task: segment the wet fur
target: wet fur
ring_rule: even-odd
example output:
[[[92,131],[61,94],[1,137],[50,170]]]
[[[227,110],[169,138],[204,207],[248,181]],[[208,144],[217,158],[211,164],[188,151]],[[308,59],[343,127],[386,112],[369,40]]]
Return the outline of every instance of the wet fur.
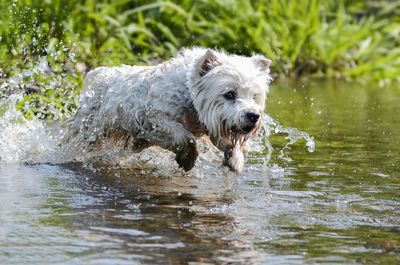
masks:
[[[243,169],[244,158],[243,151],[247,140],[255,135],[262,125],[266,96],[271,79],[269,73],[270,60],[260,55],[249,57],[230,55],[220,51],[200,48],[183,49],[175,58],[155,66],[140,66],[100,67],[89,72],[85,80],[79,108],[65,137],[64,142],[72,142],[78,149],[87,150],[101,147],[105,141],[125,141],[124,146],[138,152],[152,145],[157,145],[175,153],[178,165],[187,171],[193,168],[198,155],[196,139],[203,135],[208,135],[214,145],[224,152],[224,164],[234,171],[239,172]],[[242,129],[249,127],[249,122],[245,115],[250,112],[259,114],[260,118],[249,133]],[[238,99],[229,101],[224,96],[228,90],[235,91]]]

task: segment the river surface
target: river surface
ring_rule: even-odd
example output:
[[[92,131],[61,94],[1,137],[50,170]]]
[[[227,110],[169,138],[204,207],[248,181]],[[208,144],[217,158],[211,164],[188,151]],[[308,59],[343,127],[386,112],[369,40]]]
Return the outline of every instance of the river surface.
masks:
[[[302,140],[280,153],[287,141],[283,136],[270,136],[274,151],[267,167],[260,162],[267,153],[252,153],[245,166],[244,172],[238,176],[227,172],[216,162],[203,157],[192,173],[185,174],[175,169],[155,174],[150,170],[101,166],[90,167],[79,164],[58,165],[11,162],[0,163],[0,264],[339,264],[400,264],[400,87],[381,88],[376,85],[327,81],[289,82],[274,82],[267,103],[267,113],[286,127],[293,127],[306,132],[315,138],[316,150],[311,154]],[[164,153],[152,152],[159,156],[152,165],[163,169],[175,167],[173,160],[163,159]]]

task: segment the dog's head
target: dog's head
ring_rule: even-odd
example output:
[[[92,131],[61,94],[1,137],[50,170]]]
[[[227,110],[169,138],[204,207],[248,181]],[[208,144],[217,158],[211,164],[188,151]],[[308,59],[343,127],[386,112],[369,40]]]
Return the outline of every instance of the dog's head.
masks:
[[[191,93],[192,101],[200,120],[207,128],[209,132],[213,137],[231,142],[233,146],[239,143],[243,144],[246,140],[255,134],[262,124],[266,98],[269,83],[271,80],[269,67],[272,61],[260,55],[255,55],[251,57],[247,57],[234,55],[229,55],[211,50],[207,50],[203,56],[196,63],[192,77],[193,86]]]

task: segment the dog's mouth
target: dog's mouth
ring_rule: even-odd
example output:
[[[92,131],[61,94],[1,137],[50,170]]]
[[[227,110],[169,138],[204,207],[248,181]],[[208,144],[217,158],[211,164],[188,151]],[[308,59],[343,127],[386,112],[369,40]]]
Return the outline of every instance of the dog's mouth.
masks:
[[[253,131],[256,127],[255,123],[254,125],[249,125],[242,128],[239,130],[245,134],[247,134]]]
[[[236,133],[245,135],[251,133],[252,133],[256,130],[257,126],[256,124],[251,124],[253,125],[247,125],[243,127],[239,128],[235,126],[233,126],[231,130]]]

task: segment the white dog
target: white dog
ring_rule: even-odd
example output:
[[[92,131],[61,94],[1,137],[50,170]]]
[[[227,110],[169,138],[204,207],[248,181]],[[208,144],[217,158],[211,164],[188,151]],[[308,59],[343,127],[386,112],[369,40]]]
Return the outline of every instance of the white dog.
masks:
[[[133,150],[138,152],[152,145],[157,145],[175,153],[178,165],[187,171],[194,166],[198,153],[195,139],[203,135],[208,135],[214,145],[224,152],[224,165],[237,172],[241,172],[244,161],[243,150],[246,140],[253,136],[262,125],[266,96],[271,78],[269,74],[270,60],[260,55],[249,57],[233,55],[209,49],[193,48],[182,50],[175,58],[155,66],[143,67],[138,66],[100,67],[89,72],[85,80],[80,106],[73,120],[66,138],[67,142],[74,137],[86,141],[85,149],[113,138],[126,141],[126,145],[130,144]]]

